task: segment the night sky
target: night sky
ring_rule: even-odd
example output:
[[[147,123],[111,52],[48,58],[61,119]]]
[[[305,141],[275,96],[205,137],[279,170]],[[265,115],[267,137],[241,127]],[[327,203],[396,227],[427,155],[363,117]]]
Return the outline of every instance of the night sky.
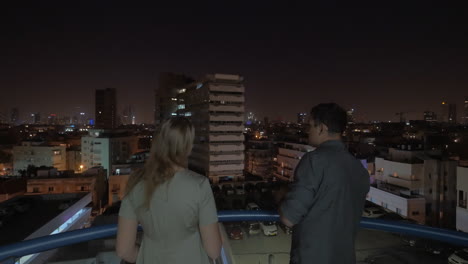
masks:
[[[119,109],[129,104],[135,106],[138,122],[153,122],[154,92],[160,72],[178,72],[198,77],[206,73],[233,73],[245,76],[247,111],[253,111],[260,118],[266,115],[272,120],[295,120],[296,112],[309,111],[312,105],[322,102],[334,101],[348,108],[355,107],[358,120],[398,120],[397,111],[409,112],[408,118],[421,119],[423,110],[439,111],[442,100],[458,104],[458,116],[460,120],[464,97],[468,95],[468,10],[461,6],[432,6],[426,2],[406,1],[402,4],[382,5],[383,1],[375,1],[370,4],[342,6],[333,4],[313,5],[262,2],[255,4],[236,1],[218,1],[207,4],[194,0],[192,5],[177,4],[172,6],[138,4],[128,0],[126,5],[119,5],[110,1],[77,1],[58,4],[46,1],[32,5],[24,3],[22,7],[1,6],[0,77],[1,99],[0,112],[6,112],[12,107],[19,107],[22,118],[33,112],[41,112],[43,117],[50,113],[68,115],[77,108],[94,116],[94,90],[108,87],[117,88]]]

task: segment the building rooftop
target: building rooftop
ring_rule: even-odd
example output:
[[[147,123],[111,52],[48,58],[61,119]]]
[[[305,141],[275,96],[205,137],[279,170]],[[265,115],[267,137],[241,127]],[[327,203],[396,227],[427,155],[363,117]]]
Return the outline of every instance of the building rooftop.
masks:
[[[59,194],[37,195],[31,195],[16,197],[13,199],[0,203],[0,208],[8,211],[7,216],[2,216],[2,226],[0,226],[0,245],[4,245],[9,244],[23,240],[38,229],[60,214],[63,210],[59,209],[60,205],[64,203],[72,204],[82,198],[87,193],[78,193],[74,194]],[[23,207],[19,210],[15,210],[15,205],[19,204]]]

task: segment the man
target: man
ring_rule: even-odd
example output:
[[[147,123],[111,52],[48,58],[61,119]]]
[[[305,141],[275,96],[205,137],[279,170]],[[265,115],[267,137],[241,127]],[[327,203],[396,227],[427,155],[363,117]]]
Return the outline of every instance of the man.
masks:
[[[290,264],[316,263],[320,264],[337,263],[341,264],[355,263],[355,240],[366,197],[370,187],[368,172],[357,159],[352,156],[347,150],[341,139],[347,123],[347,114],[341,107],[334,103],[320,104],[312,108],[310,115],[309,143],[317,149],[304,155],[295,170],[294,181],[280,207],[281,220],[284,224],[293,228]]]

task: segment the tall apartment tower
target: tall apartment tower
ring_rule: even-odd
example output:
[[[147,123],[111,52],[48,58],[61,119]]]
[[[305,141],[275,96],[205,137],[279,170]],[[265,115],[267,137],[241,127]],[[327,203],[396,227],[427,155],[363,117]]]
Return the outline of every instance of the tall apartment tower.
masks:
[[[182,88],[195,81],[186,75],[173,73],[161,73],[159,76],[158,87],[155,91],[155,125],[157,126],[163,122],[166,119],[177,115],[177,111],[178,101],[177,97],[178,93],[178,89]]]
[[[245,100],[244,95],[245,89],[243,83],[243,77],[238,75],[220,74],[212,74],[205,77],[202,81],[194,82],[179,90],[177,110],[176,115],[182,115],[190,118],[195,128],[195,142],[191,157],[189,159],[189,167],[193,170],[210,178],[213,183],[217,183],[221,180],[232,180],[236,181],[243,180],[244,160],[244,104]]]
[[[463,118],[462,123],[466,125],[468,124],[468,97],[465,97],[464,103],[464,107]]]
[[[95,95],[95,127],[102,129],[114,129],[118,127],[117,118],[116,90],[115,88],[108,88],[104,89],[97,89]]]

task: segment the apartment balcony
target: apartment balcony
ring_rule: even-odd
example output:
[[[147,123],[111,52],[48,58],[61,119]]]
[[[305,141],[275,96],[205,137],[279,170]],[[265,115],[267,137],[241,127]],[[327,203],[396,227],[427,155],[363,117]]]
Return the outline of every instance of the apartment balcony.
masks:
[[[220,257],[210,263],[222,264],[243,263],[267,264],[276,263],[289,263],[289,253],[291,241],[291,235],[278,225],[279,217],[275,211],[218,211],[221,233],[224,241]],[[401,237],[411,237],[415,239],[428,239],[432,241],[439,241],[451,246],[455,249],[468,246],[468,234],[454,231],[428,227],[420,225],[366,218],[362,218],[358,235],[355,246],[357,263],[447,263],[447,256],[442,254],[432,254],[416,247],[404,246]],[[110,224],[60,233],[28,240],[6,245],[0,247],[0,262],[5,263],[59,263],[63,264],[100,263],[104,264],[113,263],[124,263],[115,255],[115,236],[118,227],[114,224]],[[268,237],[262,234],[248,235],[248,222],[257,222],[259,221],[271,221],[276,223],[278,231],[276,236]],[[232,222],[243,222],[247,224],[241,226],[244,232],[243,236],[233,240],[228,233],[229,226]]]
[[[210,142],[209,147],[209,151],[212,152],[216,152],[227,151],[225,152],[234,151],[243,151],[245,148],[244,144],[242,142],[236,143],[228,143],[214,142]]]
[[[233,122],[243,122],[244,120],[244,119],[243,115],[237,115],[215,114],[210,114],[209,119],[209,121],[214,121]]]
[[[209,90],[212,92],[217,92],[215,91],[222,92],[235,92],[244,93],[245,91],[245,87],[242,85],[241,84],[237,85],[233,84],[234,85],[228,85],[222,84],[210,83],[209,86]]]
[[[241,133],[243,133],[244,128],[243,125],[236,125],[238,126],[230,125],[211,125],[209,126],[209,130],[210,132],[219,131],[233,131]]]
[[[221,104],[217,105],[213,104],[210,104],[209,109],[209,111],[224,112],[233,112],[244,113],[245,109],[244,105],[229,105]]]
[[[402,187],[411,190],[418,190],[422,188],[422,183],[423,182],[418,179],[414,179],[416,178],[411,179],[411,177],[406,177],[400,176],[396,174],[385,174],[377,172],[375,176],[376,179],[386,183]]]
[[[212,161],[244,161],[245,158],[243,153],[240,153],[236,154],[226,154],[228,155],[223,154],[219,155],[215,154],[210,154],[209,160]]]
[[[216,101],[233,102],[245,102],[245,100],[244,95],[221,95],[210,94],[209,96],[209,100],[212,101]]]
[[[227,135],[219,134],[221,135],[214,134],[210,134],[209,137],[209,141],[212,142],[232,142],[236,141],[243,142],[245,138],[246,137],[242,134],[238,135]]]

